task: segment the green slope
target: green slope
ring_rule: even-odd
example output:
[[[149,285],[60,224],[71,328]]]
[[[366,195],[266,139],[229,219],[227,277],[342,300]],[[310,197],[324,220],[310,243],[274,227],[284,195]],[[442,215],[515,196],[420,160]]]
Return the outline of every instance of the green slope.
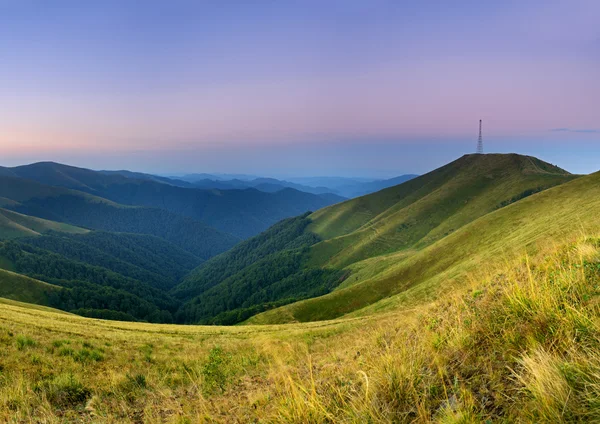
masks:
[[[35,236],[52,231],[75,234],[86,234],[89,230],[76,227],[71,225],[20,214],[6,209],[0,208],[0,240],[31,236]]]
[[[59,287],[3,269],[0,269],[0,297],[27,303],[48,306],[49,302],[48,293],[60,290]]]
[[[312,243],[304,246],[303,256],[292,268],[285,259],[290,257],[293,250],[283,247],[273,256],[252,260],[252,252],[246,253],[235,251],[235,261],[232,257],[226,262],[244,264],[243,268],[237,269],[233,278],[220,272],[215,260],[202,265],[199,273],[192,274],[184,281],[185,289],[199,296],[183,309],[230,310],[248,305],[248,301],[241,302],[232,300],[244,293],[248,300],[250,296],[244,287],[249,285],[260,291],[267,291],[269,295],[260,299],[281,303],[290,292],[270,290],[283,284],[294,286],[294,292],[310,297],[315,295],[310,288],[319,287],[321,291],[344,288],[369,278],[388,267],[378,259],[393,253],[407,258],[489,212],[502,208],[532,194],[576,178],[567,172],[537,159],[514,155],[467,155],[445,166],[400,185],[320,210],[308,217],[311,222],[297,237],[307,239],[311,237]],[[270,232],[266,232],[261,237],[249,240],[258,251],[270,241]],[[373,265],[366,266],[363,261],[374,258]],[[289,266],[289,273],[280,271]],[[213,308],[216,302],[220,308]],[[215,295],[217,289],[221,294]]]
[[[528,250],[535,250],[547,243],[555,244],[583,234],[593,234],[600,230],[600,173],[595,173],[547,190],[485,215],[428,247],[407,255],[393,254],[366,260],[351,267],[359,277],[359,281],[355,284],[321,297],[304,301],[256,316],[250,321],[254,323],[266,323],[330,319],[350,314],[359,315],[401,307],[409,307],[426,299],[434,298],[464,282],[468,275],[484,268],[493,268],[514,256]]]
[[[146,283],[154,287],[168,290],[176,284],[188,273],[203,261],[188,252],[160,238],[147,235],[100,232],[95,231],[85,234],[66,234],[54,232],[33,238],[23,238],[18,240],[18,244],[22,246],[30,246],[60,255],[67,259],[105,268],[120,274]]]
[[[342,267],[364,259],[405,249],[420,249],[444,237],[477,218],[528,195],[568,181],[576,177],[563,170],[535,158],[513,154],[498,155],[468,155],[427,174],[395,187],[324,209],[312,215],[313,223],[309,229],[327,241],[313,248],[314,264],[332,267]]]

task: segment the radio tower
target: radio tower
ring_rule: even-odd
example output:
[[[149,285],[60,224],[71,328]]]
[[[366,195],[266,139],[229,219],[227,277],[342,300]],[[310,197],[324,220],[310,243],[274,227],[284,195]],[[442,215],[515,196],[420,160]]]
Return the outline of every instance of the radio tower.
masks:
[[[482,154],[484,153],[483,149],[482,130],[482,120],[480,120],[479,123],[479,135],[478,140],[476,153],[478,154]]]

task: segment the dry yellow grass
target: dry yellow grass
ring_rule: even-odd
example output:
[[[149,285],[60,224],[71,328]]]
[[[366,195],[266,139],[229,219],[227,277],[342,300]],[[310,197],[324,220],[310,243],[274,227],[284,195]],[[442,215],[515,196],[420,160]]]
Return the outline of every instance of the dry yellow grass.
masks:
[[[365,318],[278,326],[209,327],[158,325],[101,321],[30,308],[14,303],[0,303],[0,422],[162,422],[188,423],[197,422],[381,423],[392,422],[598,422],[600,418],[600,242],[595,239],[583,239],[563,247],[551,247],[532,258],[525,257],[496,269],[489,277],[472,277],[473,285],[433,303],[412,310]]]

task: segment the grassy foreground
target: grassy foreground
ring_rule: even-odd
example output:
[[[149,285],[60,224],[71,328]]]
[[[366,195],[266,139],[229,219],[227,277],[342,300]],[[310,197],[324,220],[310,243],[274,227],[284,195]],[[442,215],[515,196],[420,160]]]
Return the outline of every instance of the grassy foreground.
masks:
[[[472,286],[427,306],[365,318],[280,326],[209,327],[158,325],[92,320],[10,302],[0,304],[0,422],[289,422],[293,423],[362,422],[600,422],[600,239],[587,238],[508,263],[487,276],[473,276]]]

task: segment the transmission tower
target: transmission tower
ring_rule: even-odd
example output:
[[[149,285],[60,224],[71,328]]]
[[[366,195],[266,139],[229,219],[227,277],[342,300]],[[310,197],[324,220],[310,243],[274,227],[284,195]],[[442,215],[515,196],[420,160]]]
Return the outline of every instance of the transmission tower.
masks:
[[[479,135],[478,140],[476,153],[479,154],[483,154],[484,152],[483,148],[482,129],[482,120],[480,120],[479,123]]]

